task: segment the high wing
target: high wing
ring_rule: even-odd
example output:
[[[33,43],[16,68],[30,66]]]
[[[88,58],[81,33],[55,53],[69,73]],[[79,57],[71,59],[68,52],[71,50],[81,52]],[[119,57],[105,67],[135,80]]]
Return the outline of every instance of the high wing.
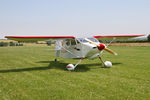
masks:
[[[99,38],[101,40],[112,40],[114,38],[123,40],[135,37],[144,36],[144,34],[140,35],[104,35],[94,36],[92,37]]]
[[[4,37],[12,40],[15,40],[21,42],[30,42],[43,41],[55,39],[73,39],[76,37],[72,36],[6,36]],[[95,38],[99,38],[101,40],[112,40],[114,37],[118,39],[127,39],[135,37],[143,36],[145,35],[101,35],[97,36],[92,36]]]
[[[68,39],[68,38],[70,39],[74,39],[76,37],[72,36],[6,36],[4,37],[12,40],[15,40],[21,42],[30,42],[43,41],[55,39]]]

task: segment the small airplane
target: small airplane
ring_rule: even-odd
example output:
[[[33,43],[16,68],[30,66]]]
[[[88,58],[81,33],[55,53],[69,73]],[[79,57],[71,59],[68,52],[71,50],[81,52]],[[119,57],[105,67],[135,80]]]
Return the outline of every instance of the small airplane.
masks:
[[[116,38],[130,38],[142,36],[144,35],[99,35],[101,36],[97,36],[89,37],[79,38],[72,36],[6,36],[4,37],[13,40],[15,40],[21,42],[32,42],[39,41],[54,40],[55,42],[55,57],[56,55],[55,61],[57,61],[57,57],[67,58],[72,59],[80,59],[75,65],[71,64],[69,64],[65,67],[69,70],[73,70],[80,64],[82,60],[88,58],[90,60],[98,57],[102,63],[102,66],[107,68],[112,66],[112,63],[109,61],[104,62],[101,56],[104,50],[114,55],[118,55],[117,53],[112,50],[108,48],[108,45]],[[101,43],[96,39],[98,38],[102,40],[108,38],[106,39],[111,39],[111,41],[110,43],[106,45],[102,43]]]

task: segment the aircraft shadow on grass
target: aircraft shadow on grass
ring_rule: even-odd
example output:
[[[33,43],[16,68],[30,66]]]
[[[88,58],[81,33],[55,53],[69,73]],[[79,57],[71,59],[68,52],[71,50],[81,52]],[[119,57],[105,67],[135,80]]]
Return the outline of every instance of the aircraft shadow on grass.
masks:
[[[69,71],[66,69],[66,65],[69,63],[65,63],[57,61],[58,62],[52,61],[40,61],[35,63],[49,63],[49,65],[45,67],[36,67],[24,68],[12,69],[0,70],[0,73],[5,73],[14,72],[18,72],[33,71],[45,70],[56,69],[60,69],[65,71]],[[73,72],[85,72],[91,69],[88,67],[93,66],[101,66],[99,68],[105,68],[100,65],[102,64],[100,63],[96,64],[79,64]],[[113,65],[117,65],[122,63],[113,63]]]

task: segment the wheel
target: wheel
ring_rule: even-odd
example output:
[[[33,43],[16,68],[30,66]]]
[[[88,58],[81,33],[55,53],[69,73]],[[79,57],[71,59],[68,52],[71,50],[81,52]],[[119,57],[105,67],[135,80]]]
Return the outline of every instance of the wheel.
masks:
[[[112,63],[110,61],[106,61],[105,63],[104,61],[104,65],[107,69],[108,68],[112,67]]]
[[[73,64],[69,64],[66,66],[67,70],[71,71],[75,69],[75,66]]]

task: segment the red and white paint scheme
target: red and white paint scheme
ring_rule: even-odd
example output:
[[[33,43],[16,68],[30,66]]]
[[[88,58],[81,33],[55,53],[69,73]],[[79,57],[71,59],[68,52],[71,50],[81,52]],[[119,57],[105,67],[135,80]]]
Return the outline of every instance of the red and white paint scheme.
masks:
[[[109,46],[99,42],[97,39],[98,38],[102,40],[107,38],[107,39],[118,38],[130,38],[142,36],[144,35],[101,35],[99,36],[87,37],[81,38],[77,38],[73,36],[6,36],[4,37],[13,40],[25,42],[29,42],[42,41],[54,40],[55,42],[55,54],[58,58],[58,56],[64,58],[76,59],[80,59],[78,63],[76,65],[70,64],[69,64],[65,67],[69,70],[74,70],[79,63],[81,63],[82,60],[87,58],[90,59],[98,58],[102,61],[102,65],[105,67],[111,67],[111,63],[109,60],[109,64],[103,61],[101,57],[102,53],[104,50],[114,55],[117,55],[117,53],[108,48],[107,47]],[[57,61],[57,59],[54,60]]]

